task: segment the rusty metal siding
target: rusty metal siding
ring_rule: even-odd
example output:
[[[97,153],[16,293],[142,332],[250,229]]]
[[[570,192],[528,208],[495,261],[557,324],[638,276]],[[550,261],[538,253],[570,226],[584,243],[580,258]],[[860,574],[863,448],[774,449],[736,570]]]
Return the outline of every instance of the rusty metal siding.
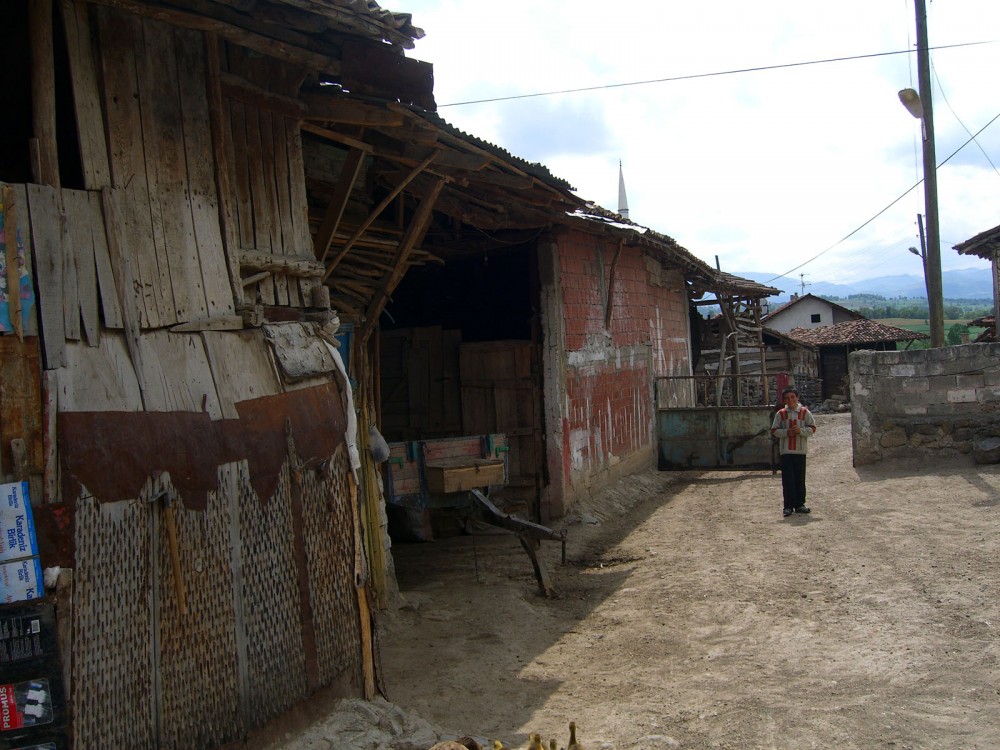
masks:
[[[296,570],[293,558],[294,540],[292,525],[290,487],[287,464],[282,469],[276,493],[265,503],[254,492],[246,463],[240,463],[238,468],[240,501],[240,526],[243,560],[243,599],[248,659],[248,706],[253,724],[258,726],[290,708],[293,704],[306,696],[305,666]]]
[[[359,618],[353,568],[355,540],[348,482],[349,465],[346,451],[338,451],[334,458],[329,480],[316,472],[304,472],[302,479],[304,530],[309,576],[309,586],[316,636],[318,677],[321,684],[329,684],[346,672],[353,684],[362,684]]]
[[[138,502],[99,503],[86,490],[77,503],[75,545],[77,562],[74,577],[72,700],[75,748],[123,748],[150,750],[156,747],[152,670],[152,633],[153,613],[149,526],[152,506]]]
[[[183,619],[179,614],[165,524],[157,520],[152,531],[156,541],[156,584],[158,652],[157,685],[159,709],[158,747],[180,750],[193,747],[215,747],[240,734],[242,727],[239,705],[234,613],[230,567],[229,509],[224,494],[220,492],[209,492],[205,511],[185,510],[179,502],[174,505],[188,612]]]

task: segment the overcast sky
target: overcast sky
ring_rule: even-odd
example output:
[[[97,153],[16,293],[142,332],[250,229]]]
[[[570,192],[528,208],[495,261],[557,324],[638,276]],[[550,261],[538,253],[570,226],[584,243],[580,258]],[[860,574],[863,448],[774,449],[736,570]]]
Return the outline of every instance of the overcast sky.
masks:
[[[898,103],[897,90],[918,85],[915,53],[448,107],[461,102],[915,49],[916,30],[912,0],[844,0],[837,2],[710,0],[618,4],[607,0],[385,0],[381,5],[409,13],[426,35],[408,55],[434,64],[438,112],[449,122],[522,158],[541,163],[572,184],[580,196],[616,211],[619,159],[623,164],[631,220],[671,236],[701,259],[731,272],[785,273],[817,255],[821,256],[774,285],[793,291],[804,272],[808,280],[846,283],[863,275],[921,274],[920,260],[906,250],[918,244],[916,215],[923,212],[923,188],[918,187],[846,242],[841,240],[888,206],[921,178],[920,124]],[[1000,3],[996,0],[928,0],[930,46],[991,43],[932,51],[937,161],[945,159],[1000,113]],[[951,246],[1000,223],[1000,118],[968,145],[938,170],[943,269],[985,267],[981,261],[957,255]]]

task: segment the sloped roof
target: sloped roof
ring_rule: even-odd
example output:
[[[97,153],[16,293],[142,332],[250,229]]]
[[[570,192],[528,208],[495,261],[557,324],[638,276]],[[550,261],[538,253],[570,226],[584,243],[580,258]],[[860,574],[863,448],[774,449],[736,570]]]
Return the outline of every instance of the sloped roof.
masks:
[[[787,334],[789,338],[818,346],[831,345],[846,345],[921,340],[929,338],[926,334],[911,331],[893,326],[887,325],[865,318],[861,318],[834,325],[811,328],[795,328]]]
[[[618,214],[593,203],[589,203],[567,215],[571,218],[587,222],[591,225],[601,226],[610,232],[634,239],[664,255],[666,259],[678,265],[699,281],[702,286],[715,292],[730,293],[758,299],[777,294],[779,290],[754,281],[717,270],[697,257],[670,237],[638,224]]]
[[[863,318],[860,314],[843,306],[831,301],[810,293],[799,296],[775,308],[761,318],[765,321],[773,317],[777,314],[792,307],[809,298],[822,302],[856,319]]]
[[[287,28],[323,38],[328,37],[330,32],[349,32],[386,42],[399,47],[410,49],[414,48],[414,40],[424,37],[424,31],[412,24],[412,14],[394,12],[383,8],[374,0],[269,0],[265,5],[284,6],[284,11],[265,11],[256,4],[248,15],[252,18],[274,18]],[[226,2],[226,6],[232,4],[235,11],[241,4]]]
[[[952,247],[960,254],[967,255],[974,255],[986,260],[992,260],[994,253],[1000,250],[1000,226],[998,226],[978,234],[971,238]]]
[[[776,339],[779,343],[789,345],[795,347],[813,350],[818,348],[816,344],[792,338],[788,334],[766,327],[762,327],[762,336],[766,344],[768,338]]]

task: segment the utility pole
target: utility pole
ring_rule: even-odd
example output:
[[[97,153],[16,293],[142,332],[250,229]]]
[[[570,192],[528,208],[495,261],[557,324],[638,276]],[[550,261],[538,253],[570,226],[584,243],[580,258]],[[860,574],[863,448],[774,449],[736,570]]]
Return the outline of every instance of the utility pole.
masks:
[[[919,96],[922,111],[923,167],[926,229],[925,272],[928,301],[931,348],[944,347],[943,286],[941,268],[940,241],[937,192],[935,143],[934,135],[926,9],[924,0],[914,0],[916,15]]]

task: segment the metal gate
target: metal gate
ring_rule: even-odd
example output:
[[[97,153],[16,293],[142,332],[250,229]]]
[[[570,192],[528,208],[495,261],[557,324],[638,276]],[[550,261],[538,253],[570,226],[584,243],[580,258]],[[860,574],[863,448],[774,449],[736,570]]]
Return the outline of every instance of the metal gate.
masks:
[[[769,430],[775,408],[767,401],[777,393],[775,375],[746,375],[704,376],[660,378],[656,380],[657,414],[658,468],[662,470],[701,470],[756,469],[775,471],[777,466],[776,452]]]

